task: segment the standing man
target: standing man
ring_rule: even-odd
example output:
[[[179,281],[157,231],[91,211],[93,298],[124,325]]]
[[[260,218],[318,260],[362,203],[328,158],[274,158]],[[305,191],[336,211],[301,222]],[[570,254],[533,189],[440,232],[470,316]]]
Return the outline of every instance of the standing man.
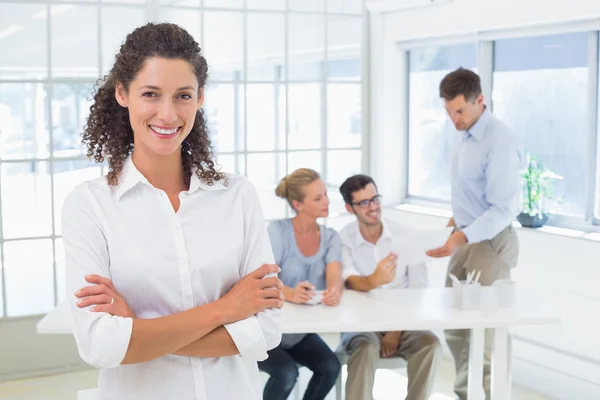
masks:
[[[460,68],[445,76],[440,84],[440,97],[444,99],[446,111],[458,131],[453,150],[451,169],[451,202],[453,215],[448,224],[455,228],[445,244],[440,248],[429,251],[428,255],[435,257],[451,256],[448,270],[460,280],[466,279],[466,275],[474,270],[481,271],[479,282],[483,285],[490,285],[496,280],[510,278],[512,268],[517,265],[519,244],[512,222],[518,212],[521,157],[518,142],[510,128],[492,114],[484,103],[479,76],[470,70]],[[470,335],[468,330],[449,330],[444,334],[455,361],[456,371],[455,392],[461,400],[467,400],[469,345]],[[490,394],[490,364],[493,331],[487,330],[485,335],[484,388],[488,399]],[[448,276],[445,286],[452,286]]]
[[[356,220],[343,228],[340,234],[342,245],[342,274],[348,288],[366,292],[376,288],[402,289],[409,287],[426,287],[428,283],[426,266],[421,264],[413,265],[397,265],[397,256],[391,253],[392,240],[407,231],[392,220],[382,220],[381,215],[380,195],[372,178],[364,175],[356,175],[349,178],[341,185],[340,190],[348,211],[356,216]],[[346,388],[346,400],[372,400],[376,361],[381,357],[401,357],[407,361],[408,388],[406,399],[411,400],[427,400],[432,390],[437,361],[441,358],[440,343],[436,336],[430,332],[402,331],[389,332],[347,333],[342,334],[342,346],[350,355]]]

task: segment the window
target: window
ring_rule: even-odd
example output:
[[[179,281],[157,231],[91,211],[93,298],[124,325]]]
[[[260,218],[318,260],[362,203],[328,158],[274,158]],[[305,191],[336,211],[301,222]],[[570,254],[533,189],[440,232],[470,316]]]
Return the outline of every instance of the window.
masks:
[[[336,188],[346,177],[362,171],[362,128],[361,51],[363,22],[361,2],[339,1],[329,2],[335,15],[330,15],[324,2],[314,1],[306,2],[290,1],[288,10],[280,6],[284,1],[254,0],[246,3],[253,12],[244,13],[240,4],[230,0],[220,7],[232,10],[202,11],[203,42],[211,72],[204,109],[207,114],[218,162],[226,172],[245,173],[257,187],[266,219],[283,218],[292,214],[286,202],[274,196],[274,189],[280,179],[297,168],[306,167],[319,171],[331,190],[332,214],[345,210]],[[178,10],[175,6],[164,8]]]
[[[66,4],[17,1],[0,3],[0,119],[2,123],[0,138],[0,213],[1,220],[0,249],[0,316],[14,317],[49,312],[64,296],[64,260],[61,238],[61,210],[66,194],[79,183],[102,175],[104,167],[88,162],[80,143],[80,133],[89,111],[89,102],[95,81],[110,68],[115,50],[123,39],[123,35],[145,20],[145,8],[142,1],[131,0],[117,6],[92,3]],[[52,30],[46,31],[49,22]]]
[[[409,145],[408,193],[414,201],[429,200],[447,203],[450,196],[449,178],[450,134],[454,129],[448,120],[437,94],[439,82],[447,72],[460,66],[475,70],[479,69],[486,102],[494,114],[513,129],[525,156],[528,153],[536,156],[544,166],[563,178],[552,181],[553,189],[545,201],[546,212],[553,216],[549,224],[575,228],[582,227],[590,221],[600,223],[600,176],[598,166],[598,147],[592,148],[597,139],[600,111],[596,109],[600,87],[589,77],[600,76],[598,56],[600,49],[594,49],[598,44],[598,32],[575,32],[544,35],[533,32],[531,36],[483,41],[476,45],[464,45],[414,48],[408,51],[409,113],[408,135]],[[483,58],[477,66],[476,53]]]
[[[408,195],[426,199],[448,201],[450,197],[450,161],[453,126],[449,120],[439,95],[439,86],[440,82],[446,74],[459,67],[476,70],[476,47],[473,43],[440,47],[427,47],[411,50],[409,54],[409,155],[408,182]]]
[[[567,34],[494,41],[493,104],[493,113],[514,129],[525,151],[536,154],[545,167],[552,170],[565,178],[555,182],[554,200],[546,200],[547,211],[554,214],[583,218],[586,211],[588,180],[590,176],[588,150],[589,143],[588,108],[588,33]]]
[[[0,4],[0,199],[0,318],[41,314],[49,311],[65,297],[65,269],[60,215],[65,197],[76,184],[106,174],[104,166],[89,162],[80,144],[81,129],[88,115],[91,94],[96,80],[109,72],[116,52],[127,33],[145,22],[147,15],[158,15],[158,20],[179,23],[199,41],[209,64],[209,80],[205,94],[204,110],[217,161],[223,171],[246,175],[257,187],[266,219],[290,216],[286,202],[274,196],[274,187],[280,179],[295,168],[308,167],[320,171],[331,189],[332,214],[344,209],[336,187],[346,176],[360,171],[362,164],[362,140],[361,46],[363,23],[362,0],[295,1],[265,0],[139,0],[62,2],[57,0],[37,1],[6,0]]]

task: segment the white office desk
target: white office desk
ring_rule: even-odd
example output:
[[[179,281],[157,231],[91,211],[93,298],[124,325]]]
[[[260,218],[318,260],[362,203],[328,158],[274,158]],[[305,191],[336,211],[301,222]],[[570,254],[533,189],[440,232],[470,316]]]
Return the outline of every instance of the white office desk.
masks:
[[[451,289],[424,289],[378,290],[367,293],[345,291],[338,307],[298,305],[286,303],[284,307],[283,333],[325,333],[409,330],[460,329],[471,329],[469,369],[469,400],[484,400],[482,384],[483,368],[484,328],[493,328],[495,332],[492,372],[492,400],[509,400],[511,387],[507,345],[508,341],[507,334],[510,327],[527,325],[556,324],[560,322],[558,314],[532,299],[519,292],[515,306],[509,309],[496,309],[493,288],[485,287],[482,290],[482,309],[470,311],[461,311],[452,307]],[[39,322],[37,326],[38,333],[55,334],[72,334],[67,306],[63,303]]]
[[[374,290],[367,294],[348,290],[344,292],[340,306],[334,307],[299,305],[285,303],[283,329],[284,333],[311,333],[374,331],[488,328],[505,328],[522,325],[554,324],[559,322],[558,314],[548,309],[533,299],[520,296],[515,307],[508,309],[495,308],[492,287],[482,287],[482,309],[468,311],[462,311],[452,307],[452,291],[446,288],[419,289]]]

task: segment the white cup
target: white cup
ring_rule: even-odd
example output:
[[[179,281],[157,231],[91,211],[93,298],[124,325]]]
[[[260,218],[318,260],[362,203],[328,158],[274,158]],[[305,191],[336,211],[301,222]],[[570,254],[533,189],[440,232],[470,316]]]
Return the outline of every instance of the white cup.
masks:
[[[461,281],[461,284],[457,284],[453,281],[453,303],[454,307],[463,310],[470,310],[475,309],[480,307],[481,303],[481,287],[480,283],[476,283],[466,284],[465,281]]]
[[[498,306],[502,308],[508,308],[512,307],[515,303],[516,297],[516,282],[506,279],[501,279],[503,280],[498,280],[493,283],[493,287],[495,287]]]

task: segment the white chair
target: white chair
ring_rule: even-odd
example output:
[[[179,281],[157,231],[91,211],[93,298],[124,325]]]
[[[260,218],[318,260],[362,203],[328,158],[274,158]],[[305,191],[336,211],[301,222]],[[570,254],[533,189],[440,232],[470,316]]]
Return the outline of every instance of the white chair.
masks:
[[[379,358],[376,364],[376,369],[398,369],[406,367],[406,362],[403,358],[397,357],[391,357],[389,358]],[[344,394],[344,386],[342,380],[342,375],[341,372],[337,380],[335,389],[336,393],[336,400],[341,400],[345,397]],[[335,352],[338,357],[342,366],[347,365],[349,358],[348,354],[344,352]]]
[[[78,393],[77,400],[97,400],[98,392],[98,391],[95,387],[94,389],[82,390],[78,391]]]
[[[301,400],[303,396],[303,390],[302,392],[299,382],[299,380],[294,387],[293,392],[293,396],[294,400]]]

